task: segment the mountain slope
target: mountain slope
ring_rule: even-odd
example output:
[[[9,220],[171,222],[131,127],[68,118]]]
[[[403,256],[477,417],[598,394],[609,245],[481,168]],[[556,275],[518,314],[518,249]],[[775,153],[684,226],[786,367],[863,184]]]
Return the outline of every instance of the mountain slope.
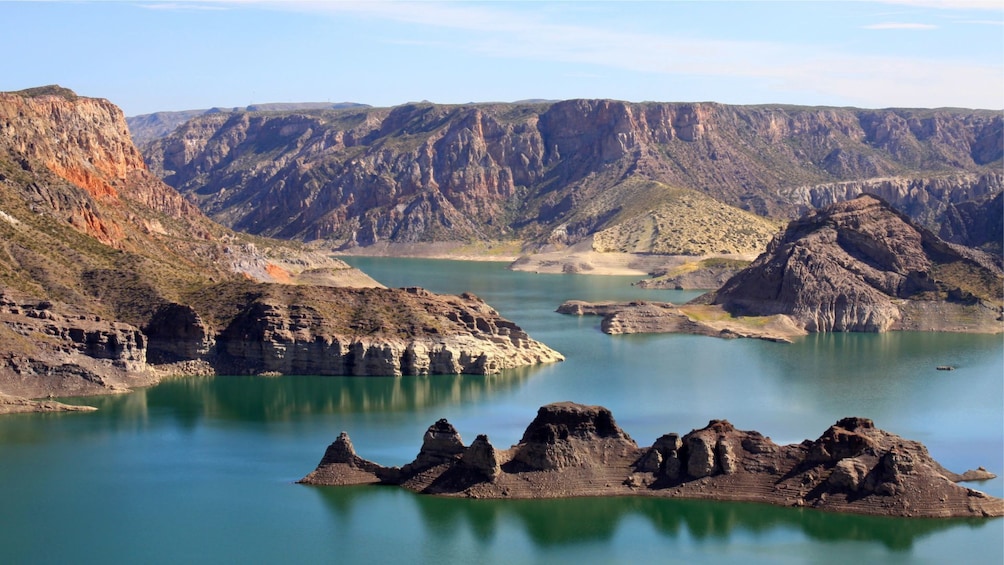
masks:
[[[560,360],[560,355],[534,340],[475,297],[440,296],[418,290],[345,288],[381,286],[363,273],[306,246],[235,233],[211,221],[183,197],[149,173],[129,136],[121,111],[106,100],[79,97],[70,91],[56,86],[0,94],[0,394],[27,396],[100,394],[149,385],[170,374],[243,372],[382,375],[458,372],[492,373],[509,367]]]
[[[232,232],[210,221],[190,202],[149,173],[138,150],[132,145],[121,111],[107,100],[78,97],[71,91],[53,86],[13,93],[0,93],[0,277],[0,283],[33,295],[77,304],[126,322],[140,325],[162,301],[177,301],[188,287],[239,275],[267,282],[290,282],[304,272],[328,271],[330,284],[340,284],[339,279],[363,285],[377,284],[346,265],[293,243],[273,242]]]
[[[755,262],[725,283],[718,291],[700,300],[721,305],[733,315],[752,316],[786,315],[810,332],[847,331],[926,330],[1001,332],[1004,301],[1004,277],[1000,257],[945,242],[875,197],[864,196],[818,210],[790,224]]]
[[[606,100],[572,100],[553,103],[444,105],[416,104],[386,108],[271,113],[248,112],[199,116],[168,136],[143,147],[151,169],[183,193],[194,198],[210,216],[240,231],[292,239],[325,239],[340,244],[366,246],[385,241],[396,242],[518,240],[532,248],[550,244],[569,245],[643,217],[667,202],[658,198],[635,207],[633,189],[648,182],[701,192],[730,206],[778,219],[794,218],[815,206],[852,198],[864,191],[877,192],[926,226],[938,230],[949,208],[970,201],[979,203],[1001,192],[1004,122],[999,112],[972,110],[872,110],[778,106],[729,106],[718,104],[629,103]]]

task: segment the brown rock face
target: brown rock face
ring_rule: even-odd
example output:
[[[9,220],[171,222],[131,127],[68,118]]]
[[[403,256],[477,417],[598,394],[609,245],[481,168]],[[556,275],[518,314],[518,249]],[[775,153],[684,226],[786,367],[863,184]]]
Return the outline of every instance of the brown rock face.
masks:
[[[151,209],[175,218],[198,218],[202,214],[181,196],[149,173],[141,155],[132,142],[121,110],[107,100],[78,97],[71,91],[57,87],[44,87],[13,93],[0,93],[0,147],[17,156],[28,166],[29,161],[39,163],[62,179],[85,190],[89,198],[82,198],[65,210],[73,226],[107,244],[119,248],[128,247],[124,240],[129,228],[120,224],[129,219],[102,212],[97,205],[90,205],[90,198],[106,204],[120,203],[122,199],[139,202]]]
[[[300,481],[309,484],[361,484],[378,482],[376,475],[379,466],[364,460],[357,456],[351,441],[347,433],[342,432],[336,440],[327,449],[317,470]]]
[[[602,407],[581,405],[565,402],[542,407],[534,420],[528,427],[513,454],[512,460],[534,470],[555,470],[586,465],[593,459],[606,460],[611,454],[615,456],[637,448],[637,444],[617,426],[610,411]]]
[[[153,363],[171,363],[179,361],[201,359],[209,354],[215,343],[215,338],[198,313],[190,306],[173,303],[162,306],[154,315],[150,322],[144,329],[148,342],[147,359]]]
[[[99,394],[155,383],[159,373],[146,364],[170,363],[169,372],[213,372],[384,375],[448,373],[494,373],[510,367],[561,359],[560,355],[529,338],[525,332],[474,297],[439,297],[419,290],[378,292],[323,290],[332,286],[379,287],[379,283],[325,253],[286,243],[252,238],[217,226],[177,192],[150,174],[130,139],[120,110],[105,100],[80,97],[58,86],[0,94],[0,294],[7,297],[0,322],[0,391],[23,396]],[[250,281],[285,283],[286,287],[256,286]],[[291,121],[282,127],[296,133],[299,126]]]
[[[129,387],[150,384],[157,379],[146,370],[146,339],[139,329],[130,325],[103,319],[66,305],[35,301],[9,290],[0,289],[0,376],[4,392],[12,395],[36,398],[51,394],[66,396],[126,391]]]
[[[947,110],[879,110],[652,103],[634,104],[609,100],[572,100],[542,104],[493,104],[454,106],[412,104],[394,108],[282,113],[241,112],[206,115],[191,120],[170,135],[145,146],[144,153],[153,171],[183,193],[198,199],[203,210],[226,225],[264,235],[307,240],[328,239],[364,247],[379,242],[518,239],[535,243],[573,244],[602,231],[602,245],[647,247],[627,239],[664,202],[657,193],[637,194],[635,180],[700,191],[728,205],[775,218],[793,218],[811,208],[854,197],[864,190],[879,193],[931,229],[941,224],[949,207],[967,201],[982,201],[1000,192],[1004,181],[1000,168],[1003,121],[998,112]]]
[[[542,407],[518,444],[505,451],[496,451],[483,434],[465,449],[455,429],[442,419],[429,429],[417,460],[402,468],[387,468],[357,460],[344,433],[328,450],[317,469],[300,482],[322,485],[356,484],[377,482],[400,485],[417,492],[458,496],[498,498],[552,498],[556,497],[630,495],[749,501],[863,514],[927,517],[1004,516],[1004,501],[953,483],[966,476],[993,477],[984,470],[959,475],[949,472],[932,459],[923,445],[875,428],[870,419],[845,417],[827,430],[819,439],[780,447],[756,431],[741,431],[722,419],[682,436],[666,433],[649,448],[640,448],[616,425],[608,409],[562,402]]]
[[[271,373],[288,374],[386,376],[444,374],[493,374],[508,368],[563,360],[560,354],[532,339],[518,326],[499,316],[495,310],[473,295],[453,296],[434,294],[423,289],[355,289],[288,287],[272,286],[235,316],[216,339],[217,347],[213,363],[224,373]]]
[[[1000,309],[1004,299],[1004,276],[998,259],[978,251],[948,244],[903,216],[875,197],[864,196],[824,208],[792,223],[753,264],[732,278],[713,295],[713,302],[740,316],[785,314],[810,332],[839,331],[883,331],[895,329],[1001,332]],[[921,315],[931,308],[947,309],[952,312],[942,318]]]
[[[423,438],[423,443],[418,455],[414,461],[404,466],[401,470],[401,475],[407,477],[440,465],[456,463],[461,460],[465,450],[461,437],[454,427],[446,419],[441,419],[428,428]]]

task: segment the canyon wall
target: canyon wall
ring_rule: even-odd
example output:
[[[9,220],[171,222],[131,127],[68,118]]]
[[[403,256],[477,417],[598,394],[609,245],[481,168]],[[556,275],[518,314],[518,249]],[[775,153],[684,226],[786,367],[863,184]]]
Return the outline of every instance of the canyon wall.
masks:
[[[695,190],[733,207],[781,220],[793,219],[811,207],[873,191],[936,232],[950,206],[985,199],[1001,192],[1004,126],[999,112],[955,109],[877,110],[783,106],[730,106],[719,104],[630,103],[607,100],[571,100],[556,103],[447,105],[413,104],[392,108],[302,112],[241,112],[204,115],[188,122],[169,135],[143,147],[152,169],[218,220],[237,229],[265,235],[306,240],[329,239],[348,245],[370,245],[379,241],[406,242],[453,240],[518,239],[537,244],[571,244],[636,218],[659,207],[668,196],[657,191],[633,191],[639,179],[669,188]]]

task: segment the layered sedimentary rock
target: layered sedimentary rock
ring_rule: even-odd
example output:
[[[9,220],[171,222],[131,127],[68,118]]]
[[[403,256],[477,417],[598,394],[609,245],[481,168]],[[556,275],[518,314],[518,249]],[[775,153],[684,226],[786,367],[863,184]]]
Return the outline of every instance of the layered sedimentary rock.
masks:
[[[9,290],[0,289],[0,381],[6,394],[31,398],[50,395],[69,396],[125,391],[131,387],[152,384],[157,378],[146,366],[146,338],[139,329],[131,325],[104,319],[80,309],[57,303],[34,300]]]
[[[560,359],[558,354],[529,338],[523,331],[476,298],[443,297],[417,291],[325,291],[333,286],[380,287],[379,283],[341,261],[303,245],[247,236],[215,224],[179,193],[151,174],[131,141],[121,111],[107,100],[80,97],[65,88],[53,86],[0,94],[0,298],[0,392],[19,396],[76,395],[107,393],[155,383],[163,374],[224,372],[380,375],[447,373],[492,373],[511,367]]]
[[[999,257],[943,241],[879,199],[868,195],[817,210],[794,222],[772,242],[764,254],[711,295],[699,300],[720,305],[732,314],[744,316],[787,315],[809,332],[915,330],[1001,332],[1001,308],[1004,303],[1004,275]]]
[[[209,220],[189,201],[150,173],[130,138],[122,112],[108,100],[80,97],[65,88],[53,86],[0,94],[0,283],[42,298],[71,303],[135,325],[144,325],[157,306],[180,299],[180,289],[239,276],[267,282],[299,282],[302,277],[318,283],[327,273],[328,284],[339,284],[342,276],[350,285],[380,286],[342,262],[297,245],[251,238],[230,231]]]
[[[994,475],[982,469],[962,475],[952,474],[932,459],[923,445],[875,428],[870,419],[846,418],[829,427],[818,440],[780,446],[758,432],[738,430],[725,420],[713,420],[706,427],[681,435],[672,432],[659,437],[650,448],[641,448],[620,428],[606,408],[560,402],[542,407],[518,444],[506,450],[495,449],[483,434],[467,448],[454,428],[443,419],[430,427],[417,460],[401,468],[385,468],[357,457],[345,432],[329,447],[317,469],[300,482],[319,485],[395,484],[420,493],[485,498],[553,498],[557,497],[631,495],[747,501],[865,514],[921,517],[1004,516],[1004,501],[956,484],[958,480],[993,479]]]
[[[220,372],[331,375],[376,375],[493,374],[509,368],[563,360],[561,355],[531,338],[515,324],[499,316],[497,312],[474,295],[438,295],[419,288],[396,289],[291,288],[273,286],[242,309],[215,338],[215,346],[208,358]],[[205,343],[199,338],[194,345]]]
[[[780,106],[730,106],[719,104],[630,103],[608,100],[572,100],[550,103],[445,106],[421,103],[396,107],[334,111],[216,113],[192,119],[170,135],[143,147],[150,168],[216,219],[239,230],[302,240],[326,239],[364,247],[380,242],[517,239],[533,244],[569,245],[599,235],[601,248],[661,253],[663,238],[640,241],[628,236],[655,225],[671,228],[683,209],[658,217],[677,189],[696,190],[735,208],[786,221],[816,206],[854,197],[864,191],[877,192],[928,227],[937,230],[955,205],[986,200],[1001,191],[1004,120],[999,112],[972,110],[874,110]],[[752,239],[759,227],[742,219],[743,225],[726,226]]]
[[[128,117],[127,122],[131,136],[135,143],[139,145],[164,137],[192,118],[206,114],[243,111],[251,112],[264,111],[294,111],[351,108],[367,108],[367,105],[354,103],[333,103],[327,102],[311,103],[271,103],[250,105],[242,108],[218,108],[178,111],[167,111]]]

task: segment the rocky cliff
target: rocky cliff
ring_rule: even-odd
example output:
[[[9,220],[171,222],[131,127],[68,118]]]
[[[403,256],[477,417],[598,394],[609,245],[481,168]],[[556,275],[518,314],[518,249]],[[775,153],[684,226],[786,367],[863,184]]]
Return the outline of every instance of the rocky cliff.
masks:
[[[699,300],[720,305],[732,314],[741,316],[786,315],[810,332],[912,330],[1001,332],[1001,309],[1004,304],[1004,277],[1000,257],[943,241],[876,197],[864,196],[817,210],[790,224],[755,262],[729,280],[718,291]]]
[[[155,367],[167,364],[166,371],[310,372],[314,374],[490,373],[513,366],[560,359],[477,299],[441,297],[419,292],[326,291],[327,286],[380,287],[378,282],[326,254],[299,244],[241,235],[212,222],[187,200],[150,173],[130,139],[121,111],[107,100],[80,97],[63,88],[51,86],[0,95],[0,393],[31,396],[94,394],[153,384],[165,373]],[[344,318],[337,302],[353,303],[358,328]],[[312,325],[299,327],[305,315]],[[434,322],[440,314],[449,320]]]
[[[777,219],[792,219],[814,206],[852,197],[864,190],[877,192],[930,228],[937,230],[953,205],[983,201],[1001,191],[1004,120],[998,112],[969,110],[873,110],[779,106],[729,106],[718,104],[629,103],[609,100],[572,100],[554,103],[462,105],[411,104],[393,108],[332,111],[222,113],[194,118],[168,136],[143,147],[152,169],[220,222],[247,232],[304,240],[325,239],[348,245],[368,246],[378,242],[516,239],[532,246],[574,244],[606,231],[603,245],[651,253],[651,244],[609,236],[654,223],[651,212],[672,201],[672,190],[685,189],[699,191],[727,205]],[[758,232],[744,222],[732,227],[754,241]]]
[[[146,365],[147,339],[136,326],[101,318],[83,309],[64,304],[35,300],[10,290],[0,289],[0,389],[9,395],[31,398],[47,396],[74,396],[127,391],[130,387],[154,384],[160,376]]]
[[[495,449],[484,434],[466,447],[454,427],[442,419],[427,430],[418,457],[406,466],[386,468],[358,457],[346,432],[327,449],[318,467],[300,482],[319,485],[391,483],[422,493],[483,498],[540,498],[629,495],[748,501],[863,514],[922,517],[983,517],[1004,515],[1004,501],[954,483],[995,477],[983,469],[960,475],[948,471],[932,459],[923,445],[876,428],[869,419],[844,418],[829,428],[816,440],[781,447],[756,431],[740,431],[725,420],[713,420],[706,427],[683,435],[668,433],[657,439],[650,448],[640,448],[616,423],[608,409],[565,402],[542,407],[518,444],[506,450]]]
[[[0,231],[4,235],[0,257],[0,283],[43,297],[105,309],[103,313],[139,325],[158,303],[178,299],[175,288],[240,275],[267,282],[292,282],[302,273],[329,272],[329,284],[341,284],[341,276],[354,283],[366,285],[366,278],[343,263],[297,245],[251,238],[231,231],[212,222],[182,196],[151,174],[131,141],[122,112],[108,100],[79,97],[67,89],[53,86],[0,94]],[[121,300],[121,290],[133,295]]]
[[[155,316],[158,331],[149,326],[151,348],[162,352],[160,343],[173,347],[184,345],[185,352],[169,351],[177,358],[206,360],[224,374],[382,375],[387,376],[445,374],[495,374],[505,369],[563,360],[561,355],[531,338],[515,324],[499,316],[497,312],[474,295],[437,295],[420,288],[398,289],[355,289],[320,287],[284,287],[272,286],[250,288],[249,299],[213,338],[212,331],[199,324],[201,317],[186,309],[173,306]]]

